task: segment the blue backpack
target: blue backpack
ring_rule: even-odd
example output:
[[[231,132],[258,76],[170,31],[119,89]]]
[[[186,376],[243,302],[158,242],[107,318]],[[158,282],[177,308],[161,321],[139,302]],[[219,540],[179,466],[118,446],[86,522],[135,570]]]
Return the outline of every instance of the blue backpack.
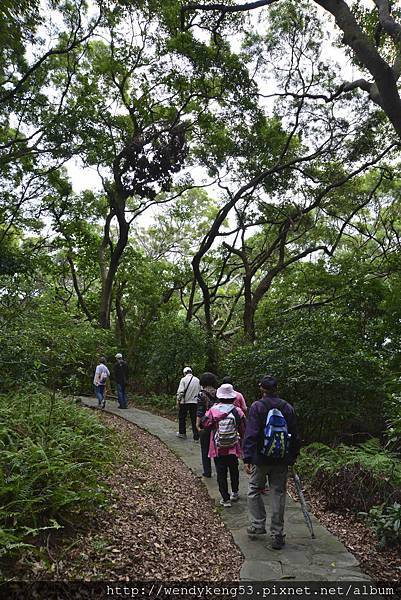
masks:
[[[262,454],[267,457],[279,460],[284,459],[288,456],[290,447],[291,435],[288,431],[288,428],[286,420],[281,411],[277,408],[271,408],[267,414],[264,432],[263,447],[261,451]]]

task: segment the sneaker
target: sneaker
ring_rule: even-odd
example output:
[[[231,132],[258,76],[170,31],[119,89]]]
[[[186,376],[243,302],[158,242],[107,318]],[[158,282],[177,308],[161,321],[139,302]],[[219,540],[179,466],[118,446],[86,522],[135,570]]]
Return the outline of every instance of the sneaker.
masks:
[[[239,500],[239,496],[238,492],[232,492],[230,496],[231,501],[234,502],[240,501]]]
[[[263,535],[267,533],[265,528],[258,528],[253,525],[249,525],[251,526],[247,527],[247,533],[250,535]]]
[[[272,549],[279,550],[281,550],[285,545],[285,535],[275,535],[272,539],[272,546],[271,544]]]
[[[181,439],[185,439],[187,438],[186,434],[182,434],[178,432],[176,433],[176,437],[177,437]]]
[[[106,405],[106,404],[104,401],[101,405],[101,409],[104,410]]]
[[[232,506],[231,502],[230,500],[226,500],[226,501],[222,499],[220,501],[220,505],[227,508]]]
[[[202,473],[202,476],[206,478],[211,478],[212,476],[212,474]]]

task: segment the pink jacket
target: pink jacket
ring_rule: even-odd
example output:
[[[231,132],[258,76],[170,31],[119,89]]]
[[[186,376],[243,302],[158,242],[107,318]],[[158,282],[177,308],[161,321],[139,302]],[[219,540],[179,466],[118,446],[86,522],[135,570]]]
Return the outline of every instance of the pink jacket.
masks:
[[[205,428],[211,428],[209,450],[208,454],[209,458],[215,458],[219,456],[225,456],[231,454],[233,454],[239,458],[242,458],[242,451],[241,442],[245,429],[245,417],[243,412],[240,407],[235,406],[235,400],[234,404],[222,403],[220,402],[213,405],[207,412],[203,418],[202,423]],[[239,431],[240,439],[234,447],[230,448],[218,448],[215,443],[214,438],[214,434],[217,428],[218,421],[227,416],[227,415],[234,407],[240,418]]]
[[[247,411],[247,405],[243,395],[240,392],[236,391],[236,396],[237,396],[234,402],[234,406],[240,408],[243,412],[245,415]]]

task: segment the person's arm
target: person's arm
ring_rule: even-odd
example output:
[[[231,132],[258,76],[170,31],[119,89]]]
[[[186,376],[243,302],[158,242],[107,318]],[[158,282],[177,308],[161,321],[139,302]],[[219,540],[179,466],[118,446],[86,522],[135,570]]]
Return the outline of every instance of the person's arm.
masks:
[[[98,386],[99,384],[99,366],[97,366],[95,372],[94,382],[95,386]]]
[[[287,423],[288,427],[288,431],[291,435],[291,439],[288,464],[290,465],[294,464],[300,452],[301,446],[301,438],[299,433],[296,415],[294,410],[292,409],[289,415]]]
[[[201,419],[201,423],[202,427],[207,428],[212,427],[215,421],[211,410],[210,408],[206,413]]]
[[[244,413],[245,415],[247,412],[247,405],[244,397],[242,393],[239,393],[240,403],[240,407],[241,409]]]
[[[246,427],[246,421],[244,413],[242,413],[242,415],[240,419],[239,427],[238,429],[241,440],[245,439],[244,438]]]
[[[201,429],[201,420],[204,415],[205,415],[206,411],[206,399],[204,393],[200,392],[198,395],[197,400],[196,424],[197,430],[200,431]]]
[[[206,401],[205,394],[204,392],[200,392],[198,396],[197,406],[197,410],[196,414],[198,420],[199,417],[199,420],[205,415],[206,411]]]
[[[177,392],[177,396],[183,393],[185,389],[185,378],[181,378]]]
[[[179,385],[176,395],[176,401],[177,407],[178,407],[182,400],[185,389],[185,377],[181,379]]]
[[[246,426],[243,446],[244,464],[252,464],[258,450],[258,443],[260,436],[260,415],[258,409],[258,404],[256,401],[250,408],[246,424]]]

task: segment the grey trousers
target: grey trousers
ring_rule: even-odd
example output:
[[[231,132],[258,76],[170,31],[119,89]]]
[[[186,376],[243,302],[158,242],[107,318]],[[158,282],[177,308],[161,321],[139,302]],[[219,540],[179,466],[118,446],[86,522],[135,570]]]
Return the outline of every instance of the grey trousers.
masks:
[[[251,524],[258,529],[264,529],[266,525],[266,512],[261,492],[265,486],[267,475],[269,480],[271,507],[271,524],[270,531],[272,535],[283,535],[284,529],[284,518],[288,465],[255,465],[249,480],[247,501]]]

